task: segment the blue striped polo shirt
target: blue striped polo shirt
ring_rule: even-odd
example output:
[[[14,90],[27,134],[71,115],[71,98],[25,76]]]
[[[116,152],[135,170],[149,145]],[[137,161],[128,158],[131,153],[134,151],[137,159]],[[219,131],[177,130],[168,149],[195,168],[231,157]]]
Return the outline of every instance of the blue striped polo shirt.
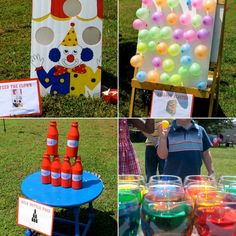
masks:
[[[181,126],[177,126],[176,120],[174,120],[171,126],[169,131],[167,143],[168,147],[168,156],[166,160],[164,170],[164,174],[181,176],[182,180],[188,175],[199,175],[202,163],[203,152],[210,148],[212,145],[206,132],[204,128],[200,126],[193,121],[191,121],[191,126],[187,129]]]

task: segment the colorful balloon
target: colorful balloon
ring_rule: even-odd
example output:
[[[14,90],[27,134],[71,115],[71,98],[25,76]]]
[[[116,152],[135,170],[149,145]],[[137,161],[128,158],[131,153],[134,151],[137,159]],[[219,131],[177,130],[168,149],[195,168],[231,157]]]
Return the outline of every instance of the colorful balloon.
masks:
[[[201,67],[198,63],[194,63],[190,66],[189,71],[192,75],[193,76],[197,77],[201,75]]]
[[[202,22],[202,17],[201,16],[197,14],[198,15],[193,16],[191,21],[194,28],[197,28],[201,26]]]
[[[161,74],[160,77],[160,82],[165,84],[169,82],[170,76],[166,73],[165,72]]]
[[[183,35],[184,31],[182,29],[178,28],[174,30],[173,34],[173,38],[178,41],[182,39],[183,37]]]
[[[143,19],[143,20],[148,18],[149,16],[149,12],[148,8],[139,8],[136,12],[136,16],[141,19]]]
[[[203,59],[206,58],[207,54],[208,56],[208,50],[207,46],[201,44],[197,46],[194,51],[195,56],[199,59]]]
[[[197,33],[197,38],[202,41],[205,41],[209,39],[210,34],[209,30],[208,30],[204,28],[200,29]]]
[[[213,17],[209,15],[207,15],[203,17],[203,19],[202,23],[206,26],[212,26],[213,24]]]
[[[147,26],[148,26],[146,22],[140,19],[136,19],[132,22],[134,23],[132,24],[134,29],[139,30],[141,30],[147,28]]]
[[[206,81],[202,81],[198,83],[197,86],[198,89],[206,89],[207,87],[207,82]]]
[[[164,16],[162,12],[163,11],[157,11],[155,12],[154,12],[151,18],[154,23],[158,24],[163,20]]]
[[[142,29],[144,30],[140,30],[138,34],[138,36],[139,40],[143,41],[147,41],[149,38],[149,31],[146,29]]]
[[[201,9],[203,4],[202,1],[203,0],[192,0],[192,6],[197,9]]]
[[[196,38],[196,32],[193,30],[189,30],[185,32],[184,32],[183,36],[185,40],[187,40],[189,42],[193,42]]]
[[[144,71],[139,71],[136,75],[136,79],[140,82],[144,82],[146,80],[147,76],[146,72]]]
[[[188,13],[183,13],[180,17],[180,19],[179,20],[182,25],[186,25],[190,24],[191,20],[191,15]]]
[[[191,7],[191,0],[186,0],[186,3],[188,7]]]
[[[146,44],[142,42],[139,42],[137,45],[137,51],[141,53],[145,53],[147,50],[148,49]]]
[[[179,74],[175,74],[171,76],[169,80],[170,83],[175,86],[181,86],[182,84],[182,80],[180,75]]]
[[[216,1],[214,0],[204,0],[203,4],[203,8],[208,12],[214,12],[216,5]]]
[[[181,66],[178,70],[178,74],[183,78],[187,77],[189,75],[189,71],[188,67],[184,66]]]
[[[168,14],[167,19],[167,23],[170,25],[175,25],[177,23],[178,19],[178,18],[177,14],[176,14],[172,12],[173,13]]]
[[[181,59],[181,64],[185,66],[190,66],[192,63],[192,57],[187,55],[186,56],[182,56]]]
[[[169,72],[173,71],[175,67],[175,64],[173,60],[171,59],[165,59],[163,62],[162,66],[164,71]]]
[[[152,65],[156,68],[160,68],[162,65],[162,59],[159,57],[154,57],[152,60]]]
[[[152,6],[153,2],[152,0],[142,0],[142,3],[147,6]]]
[[[181,52],[182,54],[189,53],[191,52],[192,46],[188,43],[186,43],[182,45],[181,48]]]
[[[157,46],[156,49],[157,53],[161,55],[163,55],[167,54],[168,48],[168,44],[164,42],[160,42]]]
[[[149,31],[149,37],[154,40],[156,40],[160,38],[160,28],[156,26],[153,26]]]
[[[157,83],[159,79],[159,75],[157,71],[158,70],[152,70],[148,72],[147,76],[147,80],[148,82]]]
[[[167,26],[166,26],[162,28],[160,32],[160,35],[161,39],[166,40],[170,39],[172,34],[172,31],[171,27]]]
[[[167,0],[167,2],[168,6],[172,9],[178,7],[179,1],[180,0]]]
[[[149,41],[147,46],[149,51],[155,51],[156,47],[156,45],[155,41]]]
[[[156,0],[156,4],[160,7],[162,7],[166,6],[166,0]]]
[[[140,55],[134,55],[130,60],[130,64],[134,67],[140,67],[143,63],[143,57]]]
[[[168,49],[169,54],[174,57],[180,54],[180,48],[179,44],[175,44],[177,43],[170,45],[170,47]]]

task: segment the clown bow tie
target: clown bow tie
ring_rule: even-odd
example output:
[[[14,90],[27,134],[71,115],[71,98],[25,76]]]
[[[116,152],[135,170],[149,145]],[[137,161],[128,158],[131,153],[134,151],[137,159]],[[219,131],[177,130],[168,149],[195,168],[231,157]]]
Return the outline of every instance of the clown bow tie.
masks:
[[[53,75],[56,76],[62,75],[63,74],[72,72],[82,74],[86,73],[86,66],[85,64],[81,64],[81,65],[75,67],[71,69],[72,68],[66,68],[62,66],[58,65],[57,65],[53,68],[55,68],[55,71]]]

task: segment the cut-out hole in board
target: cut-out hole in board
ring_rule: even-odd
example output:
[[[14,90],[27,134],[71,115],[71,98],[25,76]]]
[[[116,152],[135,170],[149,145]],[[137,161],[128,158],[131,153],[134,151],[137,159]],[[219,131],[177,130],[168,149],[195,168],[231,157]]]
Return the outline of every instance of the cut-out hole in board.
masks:
[[[39,44],[46,45],[50,44],[53,41],[54,37],[54,33],[51,28],[46,27],[42,27],[40,28],[36,31],[36,32],[35,36],[36,40]]]
[[[63,10],[66,15],[73,17],[78,15],[81,11],[81,4],[79,0],[69,0],[65,1],[65,2],[63,6]]]
[[[101,39],[101,33],[99,29],[95,27],[90,26],[92,27],[87,27],[83,32],[82,37],[84,42],[89,45],[94,45],[98,43]]]

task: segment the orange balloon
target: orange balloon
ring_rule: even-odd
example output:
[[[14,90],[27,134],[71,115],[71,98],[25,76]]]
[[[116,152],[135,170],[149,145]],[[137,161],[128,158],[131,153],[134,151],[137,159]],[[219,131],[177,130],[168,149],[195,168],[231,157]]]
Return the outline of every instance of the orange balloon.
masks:
[[[130,60],[130,64],[134,67],[140,67],[143,63],[143,57],[140,55],[134,55]]]
[[[150,70],[147,75],[147,80],[148,82],[157,83],[159,79],[159,75],[157,71],[155,70]]]
[[[166,0],[156,0],[156,4],[160,7],[162,7],[166,6]]]
[[[178,18],[177,14],[173,13],[169,13],[171,14],[168,14],[167,19],[168,24],[171,25],[175,25],[177,23],[178,19]]]
[[[197,46],[194,51],[195,56],[199,59],[204,59],[208,54],[208,48],[204,45],[201,44]]]
[[[216,1],[214,0],[205,0],[203,4],[203,8],[208,12],[213,12],[215,9],[216,5]]]
[[[167,54],[168,48],[168,44],[164,42],[160,42],[157,46],[156,49],[157,53],[161,54],[159,55],[163,55]]]

